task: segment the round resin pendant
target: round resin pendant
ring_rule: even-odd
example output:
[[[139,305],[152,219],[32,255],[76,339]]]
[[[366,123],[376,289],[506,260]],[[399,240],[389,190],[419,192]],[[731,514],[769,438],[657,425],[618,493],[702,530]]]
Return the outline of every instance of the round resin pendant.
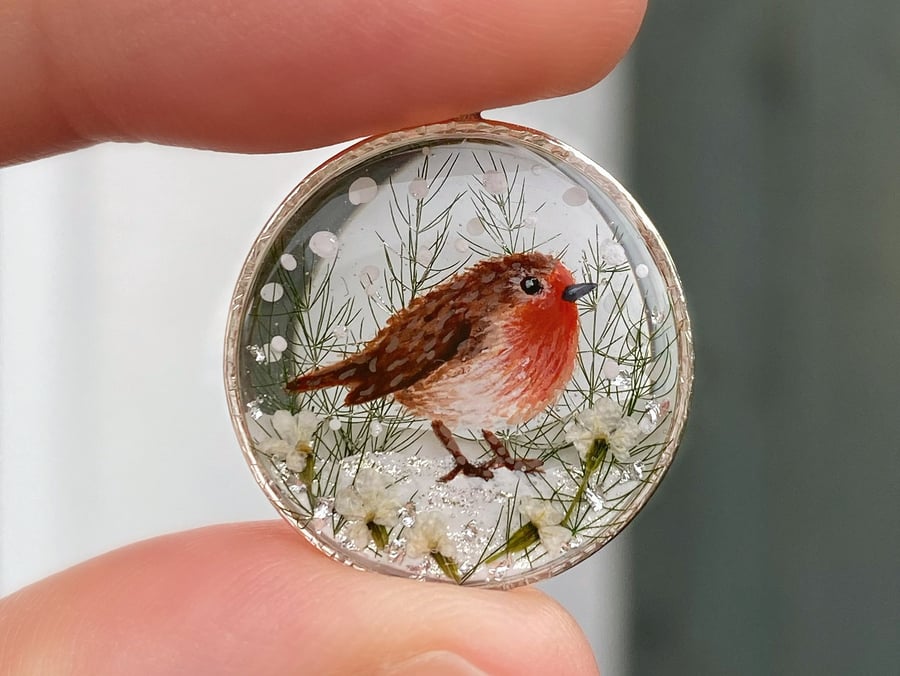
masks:
[[[680,282],[663,242],[641,209],[612,177],[575,150],[536,131],[473,117],[370,138],[339,154],[300,183],[266,225],[247,258],[235,290],[228,329],[225,371],[231,417],[253,473],[279,512],[325,554],[358,567],[401,576],[480,586],[511,587],[554,575],[590,555],[622,530],[649,498],[673,459],[689,407],[693,364],[691,336]]]

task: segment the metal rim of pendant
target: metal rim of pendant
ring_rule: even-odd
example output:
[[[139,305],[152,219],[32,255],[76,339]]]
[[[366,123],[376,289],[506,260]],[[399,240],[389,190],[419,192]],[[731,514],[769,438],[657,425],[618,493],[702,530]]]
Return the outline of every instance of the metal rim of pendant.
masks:
[[[231,299],[225,339],[224,374],[229,413],[244,456],[256,481],[284,519],[303,535],[315,548],[337,561],[361,570],[372,570],[394,576],[403,576],[397,569],[329,545],[298,524],[252,453],[253,444],[245,418],[245,403],[241,399],[240,376],[241,332],[253,289],[270,247],[298,209],[333,179],[365,162],[388,152],[436,141],[482,140],[506,142],[545,154],[575,170],[602,190],[640,234],[663,280],[670,303],[678,345],[678,374],[672,411],[673,421],[660,456],[645,483],[623,513],[621,519],[604,534],[564,556],[502,581],[474,581],[464,586],[506,589],[541,581],[568,569],[592,555],[624,530],[653,494],[673,461],[682,437],[692,397],[694,352],[690,318],[687,311],[682,284],[668,250],[656,228],[640,206],[616,179],[581,152],[559,140],[536,130],[475,115],[469,115],[454,120],[426,125],[367,138],[342,151],[315,169],[292,190],[268,220],[251,247],[242,267]]]

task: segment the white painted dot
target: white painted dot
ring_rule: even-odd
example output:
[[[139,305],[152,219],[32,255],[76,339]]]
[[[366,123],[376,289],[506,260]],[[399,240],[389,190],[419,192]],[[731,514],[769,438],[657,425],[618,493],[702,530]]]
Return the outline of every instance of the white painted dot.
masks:
[[[366,294],[370,297],[375,297],[378,295],[378,291],[377,287],[373,285],[370,285],[365,287]]]
[[[331,417],[328,422],[328,426],[331,430],[336,431],[340,430],[342,426],[341,421],[336,417]]]
[[[265,301],[274,303],[281,299],[284,294],[283,286],[279,283],[275,282],[271,282],[262,286],[259,293],[261,298]]]
[[[501,171],[491,170],[485,172],[483,179],[483,184],[486,191],[492,194],[499,194],[506,193],[508,188],[507,180],[505,174]]]
[[[360,280],[364,286],[369,286],[377,282],[381,276],[381,271],[376,265],[366,265],[360,269]]]
[[[383,424],[376,420],[371,422],[369,428],[370,434],[373,436],[379,436],[384,430]]]
[[[289,271],[296,269],[297,265],[297,260],[293,255],[285,253],[281,256],[279,260],[281,267]]]
[[[271,349],[271,343],[262,347],[264,353],[266,362],[270,363],[278,361],[282,358],[282,352]]]
[[[339,248],[337,237],[332,233],[324,230],[315,233],[310,237],[309,244],[310,250],[315,254],[323,258],[335,258]]]
[[[606,359],[601,369],[601,374],[604,378],[611,379],[617,376],[622,367],[614,360]]]
[[[616,307],[616,299],[612,293],[606,293],[601,297],[600,304],[600,309],[607,313],[613,313]]]
[[[358,205],[370,202],[374,199],[378,191],[377,183],[370,177],[364,176],[353,181],[349,187],[348,196],[349,201],[354,205]]]
[[[647,277],[649,273],[649,269],[647,265],[643,264],[638,264],[635,269],[635,275],[639,278],[643,278]]]
[[[532,213],[527,214],[523,220],[523,226],[533,228],[538,224],[538,216],[534,212],[530,212]]]
[[[417,200],[422,200],[427,197],[429,190],[427,182],[424,179],[418,178],[413,180],[409,183],[408,190],[410,196]]]
[[[469,220],[466,224],[466,229],[469,234],[475,236],[482,235],[485,231],[484,226],[481,220],[477,217]]]
[[[432,254],[431,250],[429,246],[425,244],[419,244],[416,250],[415,255],[415,259],[419,264],[426,265],[432,260]]]
[[[465,239],[459,238],[454,242],[454,248],[460,253],[467,253],[470,249],[470,245]]]
[[[588,198],[587,190],[579,186],[573,186],[565,191],[562,198],[565,203],[570,206],[580,206],[586,203]]]
[[[332,335],[336,338],[341,339],[346,338],[348,334],[348,330],[346,326],[339,325],[332,329]]]
[[[277,335],[271,339],[270,344],[271,349],[276,352],[284,352],[288,347],[288,342],[283,336]]]

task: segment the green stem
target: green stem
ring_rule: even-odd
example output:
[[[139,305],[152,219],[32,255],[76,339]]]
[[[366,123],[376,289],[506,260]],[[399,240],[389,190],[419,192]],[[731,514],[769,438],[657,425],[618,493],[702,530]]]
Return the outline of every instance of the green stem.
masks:
[[[529,547],[537,543],[540,539],[539,533],[537,527],[530,521],[522,526],[511,535],[504,547],[487,558],[484,563],[491,563],[507,555],[525,550]]]
[[[445,556],[439,552],[432,552],[431,556],[445,575],[449,577],[459,584],[461,581],[458,566],[454,559]]]
[[[609,447],[607,440],[603,439],[596,439],[593,443],[585,460],[584,465],[584,473],[575,495],[566,512],[561,523],[571,528],[575,526],[569,520],[573,517],[582,501],[583,495],[587,488],[591,478],[601,466],[607,454]]]
[[[313,494],[313,480],[315,476],[315,468],[314,470],[315,456],[314,452],[307,455],[307,461],[302,472],[299,473],[299,477],[306,486],[310,496],[314,497]]]
[[[388,532],[385,526],[376,523],[370,520],[366,525],[370,533],[378,551],[383,551],[388,543]]]

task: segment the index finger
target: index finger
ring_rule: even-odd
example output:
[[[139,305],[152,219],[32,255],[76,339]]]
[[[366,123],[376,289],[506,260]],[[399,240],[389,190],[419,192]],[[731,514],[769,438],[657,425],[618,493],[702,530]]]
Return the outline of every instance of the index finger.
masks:
[[[0,87],[5,99],[0,109],[0,165],[105,140],[141,140],[245,152],[287,151],[317,146],[363,135],[582,89],[601,79],[618,62],[637,32],[646,0],[528,0],[391,2],[387,0],[335,0],[315,3],[260,0],[252,3],[217,0],[177,3],[160,0],[13,0],[0,6]]]

